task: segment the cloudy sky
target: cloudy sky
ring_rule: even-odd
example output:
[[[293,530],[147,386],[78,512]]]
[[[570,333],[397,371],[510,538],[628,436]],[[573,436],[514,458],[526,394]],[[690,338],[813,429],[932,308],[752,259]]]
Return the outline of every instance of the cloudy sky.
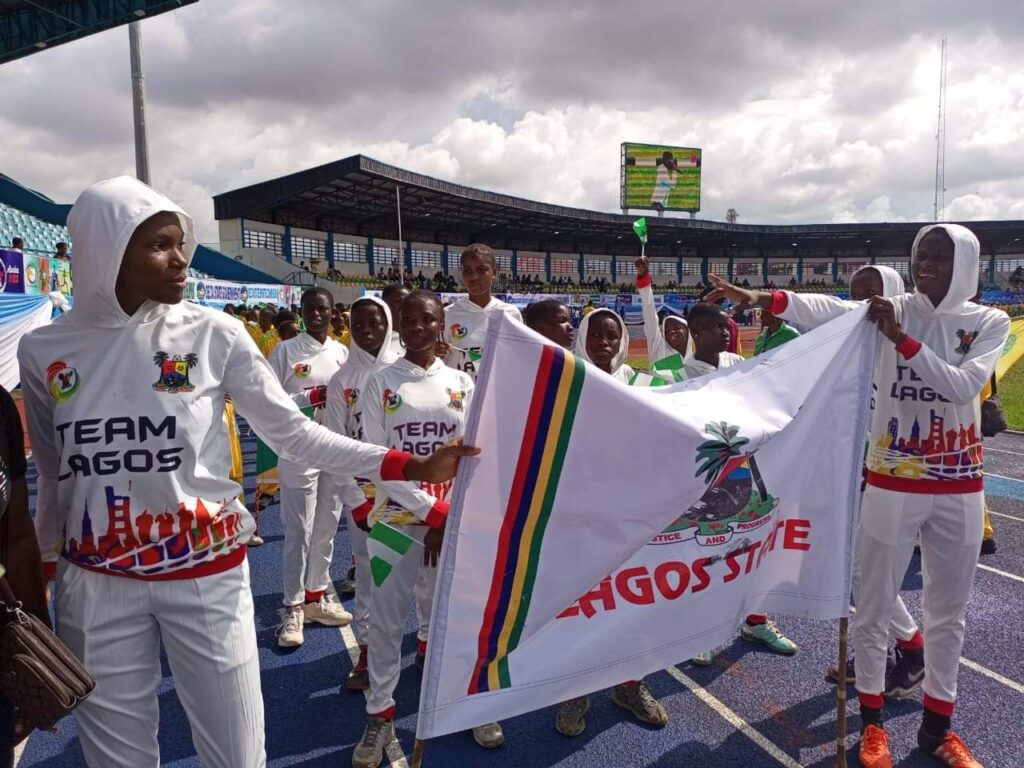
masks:
[[[1024,218],[1024,16],[1017,3],[866,0],[855,3],[816,0],[562,3],[545,0],[504,0],[395,2],[391,0],[205,0],[143,23],[151,164],[154,183],[196,215],[202,241],[217,240],[210,195],[358,153],[442,178],[544,201],[608,211],[617,209],[619,144],[626,141],[690,145],[704,148],[702,218],[720,219],[734,206],[745,223],[929,220],[932,215],[940,39],[948,36],[947,218],[959,219]],[[127,28],[120,28],[0,66],[0,171],[65,203],[96,179],[134,171]]]

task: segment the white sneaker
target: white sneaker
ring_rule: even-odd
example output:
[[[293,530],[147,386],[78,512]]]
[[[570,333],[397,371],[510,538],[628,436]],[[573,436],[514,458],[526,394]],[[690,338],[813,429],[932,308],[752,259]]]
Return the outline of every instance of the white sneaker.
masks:
[[[383,760],[385,748],[396,739],[393,722],[379,717],[370,716],[359,744],[355,747],[352,758],[352,768],[377,768]]]
[[[277,634],[277,642],[279,646],[284,648],[297,647],[303,645],[304,641],[303,630],[303,617],[304,613],[300,605],[293,608],[286,608],[284,611],[283,620]]]
[[[251,547],[256,547],[260,546],[264,544],[264,539],[258,534],[253,534],[247,544]]]
[[[304,618],[304,623],[315,623],[328,626],[337,627],[347,626],[351,621],[353,617],[340,603],[325,595],[316,603],[305,603],[302,607]]]
[[[473,737],[476,743],[480,746],[487,749],[495,749],[502,746],[504,742],[504,735],[500,723],[494,722],[475,727],[472,730]]]

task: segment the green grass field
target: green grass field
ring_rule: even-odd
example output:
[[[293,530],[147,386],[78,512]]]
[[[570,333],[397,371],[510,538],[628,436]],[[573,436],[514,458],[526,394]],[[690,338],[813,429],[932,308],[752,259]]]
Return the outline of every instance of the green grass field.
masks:
[[[1024,430],[1024,360],[1014,365],[1005,375],[999,383],[998,394],[1006,415],[1009,428],[1017,430]]]

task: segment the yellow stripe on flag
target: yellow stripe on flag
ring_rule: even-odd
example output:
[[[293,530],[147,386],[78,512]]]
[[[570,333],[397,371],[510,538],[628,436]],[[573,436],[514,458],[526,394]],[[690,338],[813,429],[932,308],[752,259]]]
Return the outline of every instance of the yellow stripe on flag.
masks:
[[[553,413],[552,423],[553,428],[549,430],[543,451],[543,457],[527,521],[523,531],[522,541],[527,542],[532,541],[540,515],[562,426],[566,415],[566,409],[572,382],[575,372],[575,366],[569,361],[563,367],[558,387]],[[518,614],[518,609],[514,608],[508,611],[499,638],[496,659],[488,665],[488,677],[492,690],[500,689],[498,661],[508,654],[510,636]],[[519,604],[523,594],[525,578],[529,565],[529,558],[524,551],[517,562],[512,592],[513,604]]]

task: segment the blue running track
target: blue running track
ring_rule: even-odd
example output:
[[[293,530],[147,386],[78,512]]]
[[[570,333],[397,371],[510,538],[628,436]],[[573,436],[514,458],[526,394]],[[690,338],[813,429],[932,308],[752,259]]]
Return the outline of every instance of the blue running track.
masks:
[[[467,733],[428,742],[423,765],[430,768],[679,768],[822,767],[833,765],[835,737],[835,689],[823,675],[837,653],[837,622],[811,622],[781,617],[778,624],[801,648],[794,658],[780,658],[738,639],[718,654],[714,666],[702,669],[686,664],[648,678],[653,691],[665,704],[672,722],[660,731],[635,723],[603,693],[594,694],[586,732],[575,740],[560,736],[553,728],[554,708],[548,708],[505,722],[506,746],[491,753],[478,748]],[[1024,768],[1024,662],[1024,436],[1004,435],[986,442],[988,504],[997,528],[998,553],[981,559],[969,612],[955,725],[986,768]],[[277,506],[268,507],[260,517],[265,546],[249,551],[266,710],[269,766],[346,767],[364,726],[363,696],[340,688],[351,665],[344,632],[326,627],[307,627],[305,646],[285,652],[274,643],[280,600],[278,572],[282,542]],[[198,767],[185,716],[166,668],[160,691],[160,740],[163,764],[175,768]],[[20,768],[72,768],[85,765],[71,718],[55,734],[34,734],[20,756]],[[939,764],[914,749],[921,708],[919,694],[886,708],[894,762],[900,768],[923,768]],[[420,676],[414,665],[415,637],[411,616],[405,640],[404,670],[396,698],[401,719],[396,723],[404,756],[411,759]],[[903,587],[908,606],[919,622],[922,616],[920,559],[915,556]],[[350,561],[345,528],[339,529],[333,577],[340,581]],[[859,726],[855,696],[851,703],[848,729],[853,735]],[[255,458],[252,439],[243,444],[249,475]],[[852,734],[847,741],[849,766],[858,766]]]

